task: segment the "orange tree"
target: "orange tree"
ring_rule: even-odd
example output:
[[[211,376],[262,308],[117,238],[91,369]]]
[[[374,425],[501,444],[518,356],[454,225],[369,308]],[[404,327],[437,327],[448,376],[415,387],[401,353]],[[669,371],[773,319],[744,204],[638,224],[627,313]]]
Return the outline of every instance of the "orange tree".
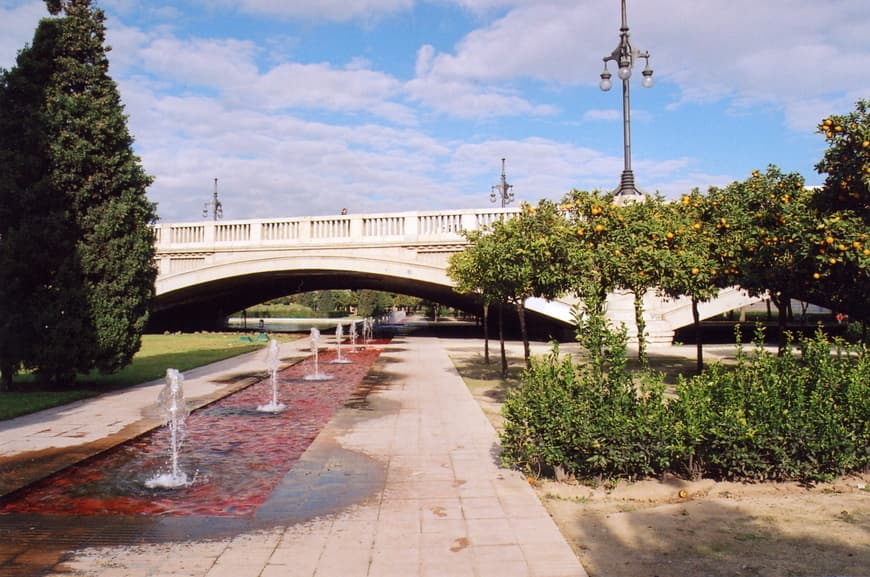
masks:
[[[491,305],[498,306],[498,323],[501,357],[501,366],[502,376],[507,374],[507,364],[504,341],[503,319],[501,306],[505,299],[499,291],[498,275],[500,274],[500,262],[497,241],[488,230],[464,231],[465,236],[469,243],[463,251],[450,256],[448,264],[447,274],[456,284],[455,291],[465,294],[474,294],[480,299],[484,313],[485,351],[485,361],[489,363],[488,312]]]
[[[785,174],[772,164],[764,173],[755,170],[746,181],[735,182],[723,189],[710,189],[707,221],[713,228],[713,255],[719,262],[720,271],[725,280],[733,280],[752,295],[767,294],[778,309],[781,345],[791,300],[805,294],[810,281],[814,278],[813,243],[808,233],[816,224],[810,205],[810,192],[805,188],[803,177],[796,173]]]
[[[730,254],[722,250],[716,251],[717,242],[713,232],[717,229],[704,218],[708,207],[708,199],[696,188],[689,194],[683,195],[679,202],[663,205],[664,221],[668,223],[669,230],[666,234],[666,250],[662,256],[661,270],[665,273],[658,277],[660,291],[673,298],[688,296],[691,300],[691,304],[695,336],[697,366],[696,370],[699,375],[703,369],[703,349],[700,331],[700,319],[698,304],[715,296],[719,290],[733,281],[731,271],[736,270],[723,265],[723,260],[727,260]]]
[[[568,239],[574,271],[569,288],[578,296],[582,303],[582,311],[577,311],[578,337],[589,353],[593,370],[600,375],[604,370],[606,346],[609,341],[609,328],[605,317],[606,297],[616,286],[616,272],[613,266],[613,251],[619,248],[614,245],[615,232],[622,224],[618,209],[613,203],[613,196],[596,191],[592,192],[574,190],[564,196],[561,207],[569,223]]]
[[[492,234],[498,255],[497,294],[516,307],[524,348],[524,357],[528,365],[530,355],[529,343],[524,302],[531,297],[553,299],[567,292],[575,269],[573,255],[567,241],[569,229],[567,221],[557,206],[551,201],[541,200],[536,207],[525,203],[520,214],[509,220],[497,222],[493,225]]]
[[[466,250],[451,255],[448,261],[447,275],[456,283],[455,290],[460,293],[474,295],[481,303],[483,315],[484,341],[484,362],[489,365],[489,346],[488,313],[494,297],[489,290],[486,274],[487,270],[486,253],[487,246],[482,238],[485,231],[465,231],[465,237],[470,243]]]
[[[827,176],[824,185],[814,192],[812,203],[817,215],[815,230],[809,231],[815,241],[814,259],[816,264],[813,277],[806,290],[808,299],[863,320],[865,327],[870,317],[870,240],[867,233],[870,222],[870,112],[866,99],[856,103],[855,111],[845,115],[833,115],[821,121],[818,130],[825,138],[829,146],[816,169]]]
[[[650,290],[661,286],[664,269],[664,258],[669,248],[683,231],[677,229],[670,221],[664,200],[661,196],[651,196],[642,201],[613,207],[616,222],[609,235],[609,259],[608,266],[613,275],[613,281],[617,287],[632,292],[634,299],[635,324],[637,330],[638,358],[646,366],[646,327],[643,303],[644,295]]]
[[[818,172],[827,175],[824,185],[817,193],[814,201],[818,210],[823,213],[838,212],[847,212],[861,219],[866,227],[870,222],[870,113],[868,100],[861,100],[857,102],[855,111],[846,115],[833,115],[823,120],[818,127],[818,132],[824,136],[828,146],[823,158],[816,166]]]
[[[479,294],[485,304],[511,304],[516,308],[524,347],[524,359],[529,363],[530,351],[526,320],[525,301],[532,297],[552,299],[566,293],[573,275],[573,256],[566,238],[569,232],[567,221],[554,203],[543,199],[537,206],[524,204],[520,213],[511,219],[495,222],[489,231],[469,232],[466,236],[470,243],[464,252],[451,256],[448,275],[455,281],[460,292]],[[502,357],[502,374],[507,371],[501,315],[498,317]]]

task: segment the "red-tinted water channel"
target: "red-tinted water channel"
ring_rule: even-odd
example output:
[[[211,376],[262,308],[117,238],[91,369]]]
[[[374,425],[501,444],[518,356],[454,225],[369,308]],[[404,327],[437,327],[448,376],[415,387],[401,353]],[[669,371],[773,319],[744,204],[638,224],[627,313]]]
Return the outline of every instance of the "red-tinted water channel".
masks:
[[[320,354],[320,372],[331,374],[332,380],[306,381],[303,376],[313,373],[313,359],[309,358],[280,372],[278,376],[278,401],[288,406],[282,413],[257,412],[256,407],[271,401],[272,386],[269,378],[189,414],[185,425],[186,437],[181,451],[180,468],[190,477],[197,476],[191,486],[172,489],[147,489],[144,481],[167,469],[169,435],[166,427],[162,427],[117,447],[101,455],[49,477],[9,497],[0,506],[0,513],[172,515],[242,516],[251,514],[261,505],[336,412],[352,396],[381,350],[371,346],[356,353],[342,355],[352,360],[351,364],[329,364],[336,354],[329,352]]]

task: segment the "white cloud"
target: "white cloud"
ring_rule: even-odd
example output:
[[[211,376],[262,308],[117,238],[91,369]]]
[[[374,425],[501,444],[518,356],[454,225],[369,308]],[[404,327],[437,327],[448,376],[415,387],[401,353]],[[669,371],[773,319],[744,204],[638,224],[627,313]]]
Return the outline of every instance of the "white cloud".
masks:
[[[807,117],[814,101],[830,110],[847,95],[870,95],[870,45],[866,31],[870,29],[870,10],[865,0],[834,0],[817,4],[800,0],[734,0],[725,4],[718,0],[630,2],[628,18],[634,47],[651,52],[650,63],[660,81],[678,84],[681,95],[675,106],[687,103],[708,103],[730,98],[736,108],[766,103],[782,109],[791,129],[804,130],[815,125],[819,116]],[[607,0],[579,2],[544,1],[519,3],[502,17],[467,34],[450,52],[426,53],[426,76],[458,83],[511,81],[520,78],[533,78],[555,84],[595,84],[602,66],[602,60],[618,43],[619,9]]]
[[[227,218],[333,213],[345,205],[354,212],[429,209],[485,205],[500,172],[499,158],[507,158],[508,179],[520,199],[557,198],[572,188],[615,188],[622,168],[622,155],[600,153],[605,130],[549,133],[549,128],[563,129],[572,118],[588,122],[618,122],[621,116],[615,101],[575,100],[578,110],[561,111],[553,103],[560,96],[596,89],[603,58],[618,43],[619,5],[609,0],[435,0],[467,9],[478,24],[453,45],[438,44],[439,35],[421,36],[415,52],[389,55],[398,68],[383,68],[386,58],[363,47],[337,61],[324,45],[321,62],[288,61],[286,45],[303,46],[308,31],[289,28],[291,36],[247,40],[231,37],[202,38],[160,15],[144,0],[108,0],[112,74],[120,85],[137,148],[148,171],[158,177],[151,194],[165,220],[198,219],[217,176]],[[784,124],[804,132],[831,111],[849,111],[856,99],[870,95],[870,52],[866,32],[870,27],[867,0],[833,0],[823,3],[788,0],[715,2],[711,0],[642,2],[628,2],[633,43],[651,52],[660,94],[673,94],[674,118],[690,105],[718,103],[738,114],[762,109],[782,111]],[[641,187],[675,196],[697,186],[727,183],[745,174],[730,175],[702,150],[656,150],[657,162],[635,149],[634,168]],[[234,10],[276,18],[368,22],[413,8],[412,0],[293,2],[251,0],[231,5]],[[0,6],[0,56],[11,66],[15,52],[31,39],[36,21],[46,14],[42,1]],[[123,25],[144,10],[164,25],[140,29]],[[633,120],[656,122],[656,110],[643,99],[645,109],[632,108]],[[202,6],[216,15],[228,0]]]
[[[613,121],[621,119],[621,112],[616,109],[588,109],[583,116],[583,120],[588,121]]]
[[[427,107],[443,114],[460,118],[483,119],[504,116],[519,116],[530,115],[541,116],[554,114],[557,110],[554,106],[536,104],[514,92],[494,86],[481,86],[471,82],[441,79],[436,77],[429,76],[413,79],[406,84],[405,89],[412,99],[423,104]]]
[[[145,69],[155,73],[193,87],[212,87],[227,90],[242,90],[258,77],[258,72],[254,59],[258,48],[253,42],[231,39],[214,39],[196,38],[185,40],[170,36],[154,38],[135,52]]]
[[[356,67],[348,69],[337,69],[327,64],[310,64],[286,63],[272,69],[256,80],[256,84],[245,86],[245,92],[265,106],[271,108],[280,108],[297,106],[315,107],[333,110],[357,110],[375,107],[388,103],[399,92],[400,84],[395,78],[383,73]]]
[[[232,1],[222,0],[217,3],[229,6],[241,11],[291,19],[303,19],[315,21],[331,20],[336,21],[347,21],[357,19],[368,20],[392,13],[412,9],[415,0],[319,0],[315,2],[308,0],[250,0]]]

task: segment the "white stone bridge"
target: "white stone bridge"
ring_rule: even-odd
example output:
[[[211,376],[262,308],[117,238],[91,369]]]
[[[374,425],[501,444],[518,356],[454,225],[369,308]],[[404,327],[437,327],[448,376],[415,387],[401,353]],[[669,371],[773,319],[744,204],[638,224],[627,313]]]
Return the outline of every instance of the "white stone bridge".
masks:
[[[477,307],[469,297],[456,293],[446,271],[449,254],[462,250],[465,243],[462,230],[475,230],[518,213],[518,208],[346,215],[228,221],[210,221],[159,224],[154,227],[158,269],[152,329],[173,329],[212,328],[222,326],[227,315],[270,299],[294,293],[325,289],[374,289],[416,296],[477,313]],[[645,299],[651,341],[670,341],[674,330],[692,322],[688,300],[664,300],[651,293]],[[531,299],[527,305],[544,332],[556,335],[572,324],[569,299],[553,302]],[[718,299],[701,306],[702,317],[708,317],[754,302],[741,291],[724,291]],[[632,300],[629,295],[614,294],[609,297],[611,319],[633,326]]]

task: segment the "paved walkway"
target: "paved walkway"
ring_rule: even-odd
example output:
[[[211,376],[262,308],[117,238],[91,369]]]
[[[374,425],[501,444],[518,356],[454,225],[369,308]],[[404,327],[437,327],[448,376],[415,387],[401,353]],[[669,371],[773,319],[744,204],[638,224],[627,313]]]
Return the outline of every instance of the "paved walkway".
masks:
[[[296,505],[293,515],[271,514],[268,501],[251,521],[229,536],[73,548],[55,567],[50,575],[117,577],[293,577],[416,576],[473,577],[584,577],[586,573],[522,475],[496,466],[497,436],[454,368],[441,341],[435,338],[409,337],[387,346],[376,371],[384,384],[370,392],[366,408],[342,409],[315,441],[272,498],[281,512]],[[14,456],[16,451],[40,452],[55,442],[93,442],[147,419],[149,400],[157,397],[155,391],[133,391],[79,404],[74,410],[59,411],[30,425],[10,423],[0,431],[0,455]],[[242,375],[263,366],[263,360],[252,356],[239,365],[225,365],[216,373],[186,376],[187,394],[213,395],[227,380],[225,371]],[[14,567],[15,559],[0,559],[0,569]],[[23,557],[35,553],[22,548],[17,554]]]

